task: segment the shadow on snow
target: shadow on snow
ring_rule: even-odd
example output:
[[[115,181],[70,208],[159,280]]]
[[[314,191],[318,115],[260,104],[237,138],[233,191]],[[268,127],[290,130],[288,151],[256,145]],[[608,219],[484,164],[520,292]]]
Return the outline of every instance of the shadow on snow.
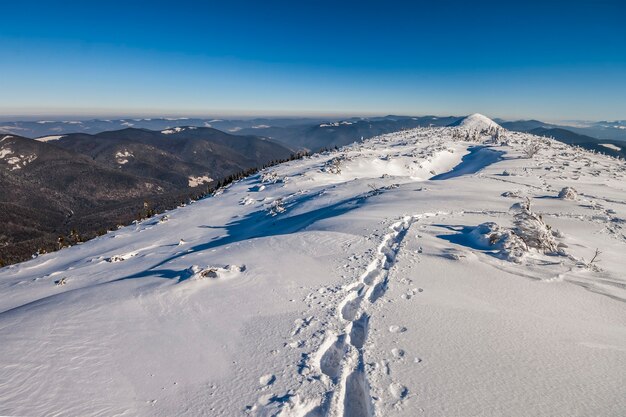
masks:
[[[358,208],[373,194],[368,193],[343,200],[331,205],[290,216],[286,213],[275,216],[269,216],[267,210],[258,210],[243,217],[230,222],[223,227],[201,226],[207,228],[225,228],[227,232],[226,236],[217,237],[208,242],[196,245],[184,251],[171,256],[143,271],[113,281],[118,281],[153,276],[183,281],[189,277],[189,270],[156,269],[183,256],[205,251],[228,244],[237,243],[245,240],[289,234],[303,230],[317,222],[338,216]],[[293,202],[289,207],[293,207],[318,196],[320,194],[314,194]]]
[[[461,162],[449,171],[430,178],[432,180],[445,180],[461,176],[475,173],[492,164],[502,160],[505,152],[482,146],[474,146],[469,148],[468,147],[469,153],[462,158]]]

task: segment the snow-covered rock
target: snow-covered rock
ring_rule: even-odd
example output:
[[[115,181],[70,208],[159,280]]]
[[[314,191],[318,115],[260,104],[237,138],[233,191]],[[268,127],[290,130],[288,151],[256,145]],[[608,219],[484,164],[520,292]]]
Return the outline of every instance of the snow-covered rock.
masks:
[[[572,187],[566,187],[562,188],[558,195],[558,198],[565,200],[575,200],[578,198],[578,194],[576,190]]]

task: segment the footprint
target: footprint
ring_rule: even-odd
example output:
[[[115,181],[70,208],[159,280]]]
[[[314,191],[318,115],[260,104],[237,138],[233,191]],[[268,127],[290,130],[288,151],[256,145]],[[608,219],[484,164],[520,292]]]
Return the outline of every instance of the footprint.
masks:
[[[393,348],[391,351],[393,357],[398,360],[404,357],[405,353],[404,350],[397,348]]]
[[[361,281],[366,285],[371,285],[375,282],[376,282],[380,274],[380,270],[378,268],[378,261],[375,261],[373,265],[371,267],[372,269],[365,274],[362,278]]]
[[[359,307],[363,297],[356,292],[351,292],[344,300],[340,306],[341,316],[344,320],[349,321],[353,321],[355,318],[359,309]]]
[[[389,385],[389,391],[393,398],[400,400],[404,398],[408,395],[408,388],[403,385],[395,382]]]
[[[267,374],[260,377],[259,382],[262,386],[266,386],[270,385],[274,383],[276,378],[275,377],[273,374]]]
[[[392,333],[402,333],[406,331],[407,329],[406,327],[394,325],[392,325],[389,327],[389,331]]]
[[[386,280],[384,280],[378,283],[370,290],[368,298],[370,302],[370,303],[374,303],[382,296],[383,296],[386,291],[387,287],[387,283]]]
[[[322,346],[320,350],[321,354],[319,356],[319,367],[322,372],[323,373],[331,378],[336,378],[340,376],[341,370],[341,363],[346,353],[346,334],[342,334],[337,336],[335,335],[331,336]]]
[[[350,335],[350,341],[351,345],[359,349],[361,349],[365,343],[367,336],[369,317],[365,312],[358,320],[352,322],[351,326]]]
[[[373,415],[373,408],[368,384],[366,379],[365,374],[362,370],[354,370],[346,379],[345,386],[344,409],[343,417],[369,417]]]

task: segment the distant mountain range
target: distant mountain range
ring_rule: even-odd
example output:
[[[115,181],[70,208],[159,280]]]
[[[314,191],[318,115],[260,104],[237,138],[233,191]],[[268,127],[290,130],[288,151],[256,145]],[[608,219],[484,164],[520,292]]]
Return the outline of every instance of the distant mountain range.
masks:
[[[181,126],[206,127],[218,129],[230,133],[235,133],[243,129],[253,129],[255,135],[260,135],[263,129],[271,126],[280,127],[309,124],[321,123],[326,119],[306,118],[274,118],[270,119],[264,118],[227,120],[212,118],[138,118],[136,119],[124,119],[104,120],[100,119],[55,121],[46,120],[34,121],[10,121],[0,122],[0,133],[9,133],[31,138],[72,133],[79,133],[96,134],[102,132],[120,130],[128,128],[146,129],[160,131]]]
[[[465,123],[472,118],[426,116],[418,117],[390,115],[379,117],[322,120],[314,118],[229,120],[203,119],[132,119],[53,122],[49,121],[3,123],[1,128],[11,133],[0,135],[0,221],[4,226],[0,232],[0,261],[11,262],[22,260],[40,248],[47,250],[56,249],[59,236],[69,239],[73,230],[85,239],[118,224],[127,224],[145,211],[166,209],[188,200],[191,195],[197,196],[220,179],[279,160],[285,160],[299,150],[318,151],[348,144],[375,136],[410,128],[454,126]],[[613,156],[626,158],[626,143],[615,139],[599,139],[580,133],[581,128],[566,128],[534,120],[499,122],[507,130],[527,132],[548,137]],[[621,122],[601,122],[608,126],[622,126]],[[113,131],[101,129],[121,128]],[[225,132],[209,125],[230,131]]]
[[[528,132],[538,128],[555,129],[567,130],[577,134],[602,140],[607,140],[626,141],[626,120],[621,120],[610,122],[606,121],[594,122],[581,122],[573,124],[561,125],[547,123],[535,120],[506,121],[499,119],[495,119],[501,126],[509,130]]]
[[[83,133],[49,137],[35,140],[15,135],[0,135],[0,222],[3,226],[0,232],[0,260],[11,262],[24,259],[40,248],[47,250],[55,249],[59,236],[68,237],[74,231],[83,238],[93,237],[99,230],[105,230],[119,224],[127,224],[141,215],[141,211],[162,210],[187,201],[191,195],[199,193],[222,178],[275,161],[289,158],[293,153],[291,149],[267,139],[254,136],[235,136],[210,128],[179,128],[163,132],[138,129],[127,129],[90,135]]]
[[[214,128],[231,134],[261,136],[275,139],[295,148],[317,150],[328,147],[341,146],[366,138],[407,128],[426,126],[445,126],[460,118],[452,116],[446,117],[427,116],[417,117],[388,115],[383,117],[336,119],[306,118],[263,118],[230,120],[207,118],[154,118],[103,120],[97,119],[78,121],[30,121],[0,122],[0,133],[12,134],[31,138],[52,137],[74,133],[83,133],[91,135],[130,128],[166,131],[180,126]]]
[[[243,171],[276,160],[288,158],[292,150],[281,144],[261,137],[250,135],[233,135],[211,128],[187,127],[177,127],[161,131],[131,128],[110,132],[103,132],[93,135],[80,133],[66,135],[51,141],[45,137],[37,140],[44,140],[59,147],[88,156],[101,165],[126,173],[166,182],[177,188],[189,187],[198,182],[198,178],[206,178],[219,179],[236,172]]]
[[[503,122],[499,124],[505,128],[512,131],[526,132],[545,137],[551,137],[562,142],[616,157],[626,158],[626,141],[617,139],[600,139],[581,133],[585,129],[568,127],[561,127],[535,120]]]
[[[261,134],[284,143],[293,148],[317,151],[321,149],[342,146],[383,134],[411,128],[433,126],[444,127],[460,118],[452,116],[448,117],[425,116],[421,117],[399,116],[390,116],[371,118],[353,118],[345,120],[327,121],[321,123],[285,126],[272,126],[262,130]],[[255,130],[248,128],[237,132],[243,134],[252,134]]]
[[[160,131],[182,126],[214,128],[228,133],[270,137],[296,147],[313,149],[346,144],[365,138],[406,128],[428,126],[445,126],[458,121],[463,117],[455,116],[424,116],[416,117],[408,116],[388,115],[379,117],[323,118],[262,118],[240,119],[196,118],[131,118],[106,120],[99,119],[55,121],[46,120],[32,121],[10,121],[0,122],[0,132],[33,138],[74,133],[85,133],[93,135],[103,132],[132,128]],[[536,128],[563,129],[582,135],[603,140],[626,141],[626,120],[590,122],[572,122],[565,125],[558,125],[535,120],[508,121],[500,119],[493,119],[507,130],[528,132]]]
[[[548,128],[538,127],[528,132],[540,136],[551,137],[562,142],[609,155],[616,157],[626,158],[626,142],[614,140],[599,140],[589,136],[583,135],[561,128]]]

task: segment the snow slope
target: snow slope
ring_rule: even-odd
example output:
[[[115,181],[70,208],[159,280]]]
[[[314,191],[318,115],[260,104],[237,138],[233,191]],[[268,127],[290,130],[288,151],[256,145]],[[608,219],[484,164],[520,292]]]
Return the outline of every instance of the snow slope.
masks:
[[[73,247],[0,270],[0,415],[278,416],[623,416],[626,412],[626,295],[625,262],[626,168],[623,162],[527,134],[506,132],[469,142],[458,139],[454,128],[424,128],[384,135],[346,148],[277,166],[234,184],[214,196]],[[551,252],[524,247],[514,231],[526,224],[553,244]],[[531,141],[542,144],[540,152],[528,159],[525,149]]]

